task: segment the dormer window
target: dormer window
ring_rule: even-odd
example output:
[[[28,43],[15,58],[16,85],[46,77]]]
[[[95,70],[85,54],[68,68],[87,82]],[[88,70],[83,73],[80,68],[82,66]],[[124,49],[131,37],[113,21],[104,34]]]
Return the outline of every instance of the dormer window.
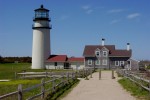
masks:
[[[95,56],[100,57],[100,50],[98,48],[95,52]]]
[[[103,51],[103,57],[107,57],[108,56],[108,52],[107,51]]]

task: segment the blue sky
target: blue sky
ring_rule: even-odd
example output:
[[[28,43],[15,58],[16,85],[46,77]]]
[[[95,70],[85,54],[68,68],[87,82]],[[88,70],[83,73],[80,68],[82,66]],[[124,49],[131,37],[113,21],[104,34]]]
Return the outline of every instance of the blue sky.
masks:
[[[101,44],[101,38],[105,38],[106,40],[105,44],[115,44],[117,49],[126,49],[126,43],[130,42],[133,53],[133,58],[140,60],[145,59],[150,59],[150,47],[149,43],[150,35],[150,0],[0,0],[0,56],[32,56],[32,28],[34,13],[34,9],[39,8],[42,3],[46,9],[50,9],[50,14],[52,27],[51,34],[51,44],[52,54],[66,54],[69,56],[82,56],[85,45],[96,45]]]

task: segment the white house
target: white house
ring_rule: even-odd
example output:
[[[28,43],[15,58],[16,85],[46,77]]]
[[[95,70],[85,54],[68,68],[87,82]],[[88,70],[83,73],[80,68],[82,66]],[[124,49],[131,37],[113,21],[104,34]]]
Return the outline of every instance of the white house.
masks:
[[[82,69],[84,68],[84,58],[82,57],[74,57],[68,58],[67,55],[51,55],[47,60],[45,63],[46,70],[47,69],[75,69],[73,70]]]

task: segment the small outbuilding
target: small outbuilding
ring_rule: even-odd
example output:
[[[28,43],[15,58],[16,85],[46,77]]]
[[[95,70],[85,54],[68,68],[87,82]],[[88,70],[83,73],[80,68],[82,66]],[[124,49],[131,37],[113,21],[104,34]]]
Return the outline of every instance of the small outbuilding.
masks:
[[[130,70],[139,70],[139,62],[141,61],[139,61],[131,58],[127,60],[127,66],[126,64],[125,69]]]
[[[67,59],[67,55],[51,55],[47,60],[45,63],[46,70],[47,69],[69,69],[69,63],[66,62],[68,58]]]
[[[68,58],[67,55],[51,55],[47,60],[45,63],[46,70],[47,69],[75,69],[73,70],[83,69],[84,67],[84,58],[82,57],[74,57]]]

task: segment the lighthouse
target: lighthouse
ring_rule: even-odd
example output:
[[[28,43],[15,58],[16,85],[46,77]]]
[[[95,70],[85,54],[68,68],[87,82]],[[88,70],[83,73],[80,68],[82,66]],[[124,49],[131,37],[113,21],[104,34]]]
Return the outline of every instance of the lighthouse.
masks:
[[[49,57],[51,53],[50,46],[50,33],[51,25],[48,23],[51,21],[49,17],[49,10],[44,8],[44,7],[42,4],[41,7],[37,9],[33,10],[35,11],[35,16],[33,20],[34,23],[32,27],[33,31],[33,37],[32,52],[32,69],[44,69],[45,67],[44,63],[48,57]]]

